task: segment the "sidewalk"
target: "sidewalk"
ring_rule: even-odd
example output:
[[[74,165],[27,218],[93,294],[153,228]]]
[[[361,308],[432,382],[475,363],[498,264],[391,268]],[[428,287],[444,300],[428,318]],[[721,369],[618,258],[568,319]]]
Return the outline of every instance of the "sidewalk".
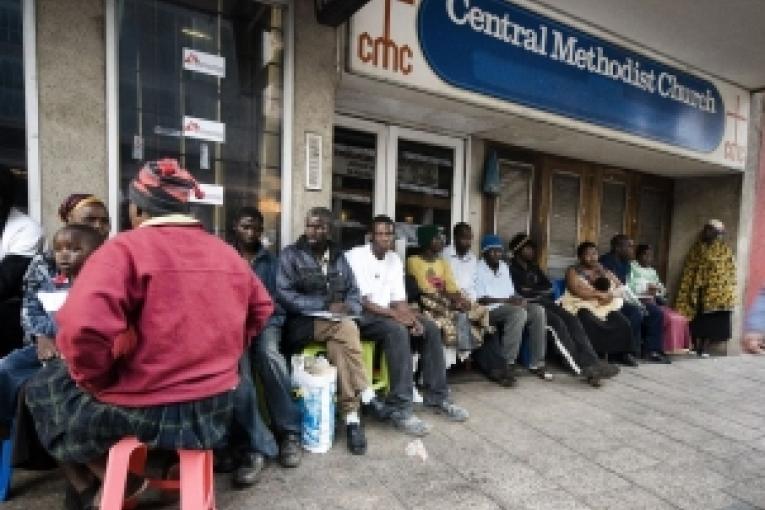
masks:
[[[645,364],[636,369],[624,368],[621,374],[596,390],[562,373],[546,383],[528,375],[520,378],[517,388],[505,389],[482,379],[452,384],[456,401],[470,410],[472,418],[465,424],[448,424],[443,418],[421,413],[435,428],[423,441],[430,458],[425,461],[404,454],[409,438],[384,425],[373,424],[368,427],[369,451],[365,458],[348,455],[344,436],[338,436],[333,450],[327,455],[306,455],[300,468],[291,471],[270,465],[255,489],[232,491],[227,476],[217,477],[218,507],[222,510],[261,508],[272,509],[470,509],[647,509],[716,509],[741,510],[765,507],[765,358],[747,356],[702,360],[682,357],[670,366]],[[0,506],[3,510],[53,510],[61,507],[62,482],[59,474],[18,472],[14,479],[14,498]]]

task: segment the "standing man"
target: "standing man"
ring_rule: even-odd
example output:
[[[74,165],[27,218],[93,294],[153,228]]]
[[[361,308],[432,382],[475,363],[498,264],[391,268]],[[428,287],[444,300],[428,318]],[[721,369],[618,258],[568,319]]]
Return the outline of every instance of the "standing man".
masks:
[[[279,447],[279,462],[284,467],[298,467],[302,457],[302,449],[300,444],[301,422],[300,410],[291,397],[291,382],[285,358],[280,351],[285,314],[283,308],[275,302],[275,310],[265,328],[253,342],[250,352],[245,354],[241,368],[243,376],[252,380],[252,369],[253,363],[261,380],[271,420],[271,425]],[[242,207],[233,218],[233,243],[238,252],[249,264],[271,296],[275,300],[278,263],[276,258],[261,242],[263,231],[263,216],[258,209],[251,207]],[[247,458],[234,474],[235,482],[245,485],[248,480]]]
[[[505,387],[515,384],[514,368],[520,349],[524,328],[528,328],[530,347],[530,371],[544,380],[551,380],[553,375],[545,371],[544,364],[546,349],[546,318],[544,308],[537,304],[530,302],[516,294],[507,264],[502,260],[503,246],[501,239],[497,235],[489,234],[484,236],[481,242],[482,259],[478,264],[475,287],[479,303],[490,308],[490,324],[501,329],[501,340],[503,356],[503,368],[492,370],[489,377]]]
[[[440,329],[435,323],[413,312],[407,303],[404,285],[404,274],[403,263],[393,250],[394,236],[394,221],[387,216],[376,216],[371,223],[371,243],[349,250],[347,257],[358,283],[362,299],[363,314],[360,323],[360,329],[363,336],[381,344],[388,363],[391,387],[386,402],[394,426],[413,436],[422,436],[428,433],[430,427],[412,413],[413,377],[411,346],[413,337],[420,340],[423,372],[425,408],[459,422],[467,420],[468,412],[450,402]]]
[[[663,353],[663,325],[664,317],[661,308],[654,303],[646,302],[642,304],[648,314],[644,316],[641,307],[626,300],[621,311],[629,320],[631,324],[636,345],[641,345],[647,360],[662,363],[671,363],[671,360]],[[602,266],[616,275],[622,285],[626,285],[628,274],[629,276],[631,262],[634,257],[634,241],[622,233],[611,238],[611,251],[601,256],[599,261]],[[633,355],[637,357],[641,356],[642,352],[634,352]]]
[[[277,299],[287,313],[286,327],[287,351],[298,352],[311,341],[326,342],[329,361],[337,368],[338,380],[338,398],[345,421],[348,447],[352,454],[361,455],[366,453],[367,442],[359,415],[359,399],[374,414],[381,417],[384,413],[384,404],[378,400],[366,376],[362,360],[362,349],[359,330],[353,319],[362,313],[360,294],[352,271],[343,253],[329,238],[331,212],[322,206],[309,209],[305,222],[305,233],[295,243],[283,249],[280,257],[277,278]]]
[[[472,253],[471,248],[473,240],[473,233],[470,225],[464,222],[460,222],[454,226],[452,244],[447,247],[444,252],[444,258],[449,264],[454,275],[461,292],[472,301],[476,301],[475,280],[478,262],[476,256]]]

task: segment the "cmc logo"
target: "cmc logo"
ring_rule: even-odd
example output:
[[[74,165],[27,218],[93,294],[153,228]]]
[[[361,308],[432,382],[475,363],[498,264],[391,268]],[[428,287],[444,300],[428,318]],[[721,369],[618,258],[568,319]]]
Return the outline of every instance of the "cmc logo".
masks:
[[[200,132],[201,128],[198,122],[191,120],[184,125],[184,132],[195,133]]]
[[[391,0],[385,0],[385,8],[383,26],[383,34],[375,39],[367,32],[363,32],[358,36],[357,45],[357,55],[362,62],[406,75],[412,72],[412,63],[413,53],[411,47],[407,44],[400,45],[391,39],[390,33],[391,15]],[[414,5],[415,0],[396,0],[409,5]]]
[[[200,62],[199,58],[197,54],[190,51],[184,60],[184,63],[189,64],[197,64],[197,66]]]

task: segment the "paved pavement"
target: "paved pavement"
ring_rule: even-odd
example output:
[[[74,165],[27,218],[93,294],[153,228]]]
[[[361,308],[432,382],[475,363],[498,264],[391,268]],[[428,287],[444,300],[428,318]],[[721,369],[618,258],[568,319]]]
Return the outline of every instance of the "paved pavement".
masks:
[[[714,509],[741,510],[765,507],[765,357],[734,357],[703,360],[679,358],[672,366],[646,364],[637,369],[622,369],[622,374],[597,391],[562,373],[549,383],[529,376],[521,378],[517,387],[507,390],[473,375],[453,384],[455,399],[472,412],[470,421],[456,425],[422,412],[435,428],[423,442],[429,456],[426,461],[404,454],[411,439],[379,423],[368,427],[369,453],[359,458],[346,453],[344,437],[340,436],[330,454],[306,456],[301,467],[292,471],[270,466],[257,486],[247,491],[230,491],[226,476],[217,477],[219,509],[259,508],[304,510],[329,508],[366,509],[549,509],[553,510],[618,509]],[[60,509],[61,479],[59,474],[18,472],[14,479],[14,496],[1,510]],[[149,502],[148,508],[165,507]]]

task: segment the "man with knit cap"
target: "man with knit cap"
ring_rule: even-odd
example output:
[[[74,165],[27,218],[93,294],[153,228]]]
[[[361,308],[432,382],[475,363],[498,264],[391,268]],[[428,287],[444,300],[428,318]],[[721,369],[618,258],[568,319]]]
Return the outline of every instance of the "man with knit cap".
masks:
[[[170,159],[147,163],[129,186],[129,214],[133,230],[119,234],[90,256],[58,314],[57,345],[64,360],[52,360],[27,385],[27,401],[43,445],[61,463],[69,483],[67,499],[77,498],[83,507],[93,504],[100,485],[108,449],[124,436],[135,436],[150,447],[166,449],[209,449],[225,445],[235,402],[234,389],[239,385],[238,362],[251,338],[257,336],[274,309],[266,290],[235,250],[205,231],[200,223],[188,215],[189,194],[203,196],[194,178]],[[127,336],[133,340],[126,349],[115,349],[115,338]]]
[[[503,253],[503,244],[498,235],[489,234],[482,237],[481,250],[482,257],[478,264],[476,275],[475,290],[478,302],[490,308],[490,323],[499,329],[501,334],[502,368],[491,369],[489,377],[505,387],[515,384],[514,368],[519,352],[524,330],[528,328],[528,336],[530,356],[529,369],[541,378],[549,381],[553,376],[544,370],[544,363],[546,348],[546,320],[544,308],[521,297],[515,291],[508,266],[502,259]]]

